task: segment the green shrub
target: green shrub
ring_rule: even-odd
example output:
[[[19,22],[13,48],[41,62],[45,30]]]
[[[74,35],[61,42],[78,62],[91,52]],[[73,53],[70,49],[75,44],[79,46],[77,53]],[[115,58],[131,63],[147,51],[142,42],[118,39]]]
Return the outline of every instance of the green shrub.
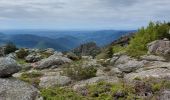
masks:
[[[22,59],[26,57],[29,53],[28,51],[22,48],[22,49],[19,50],[16,54],[19,59]]]
[[[27,64],[27,62],[23,59],[17,59],[17,62],[22,65]]]
[[[44,52],[40,52],[40,53],[42,57],[43,58],[47,58],[52,55],[54,55],[52,53]]]
[[[170,81],[165,81],[164,84],[164,88],[166,89],[170,89]]]
[[[126,100],[126,99],[131,97],[131,99],[133,95],[135,98],[135,93],[133,87],[132,87],[129,85],[124,85],[121,83],[113,83],[99,82],[99,83],[92,85],[88,85],[87,88],[88,93],[87,96],[90,97],[94,98],[94,100]],[[119,94],[120,93],[123,95],[119,96]]]
[[[147,50],[147,44],[155,40],[159,39],[166,38],[170,39],[170,33],[169,35],[170,26],[166,23],[156,23],[150,22],[150,23],[145,29],[144,27],[138,30],[138,31],[134,37],[135,38],[132,38],[129,45],[127,49],[127,53],[131,56],[136,57],[138,57],[142,55],[146,54]]]
[[[112,53],[114,54],[115,53],[122,52],[126,50],[126,47],[120,46],[121,45],[116,45],[112,47]]]
[[[45,100],[86,100],[88,99],[83,99],[83,97],[72,90],[67,88],[55,87],[57,88],[53,88],[43,89],[41,90],[41,94],[44,99]]]
[[[89,67],[83,67],[80,65],[75,65],[71,66],[67,66],[69,67],[63,69],[63,73],[61,73],[69,77],[70,77],[75,80],[80,80],[87,79],[93,77],[97,76],[96,75],[97,69],[94,67],[93,66]]]
[[[154,92],[159,91],[160,91],[161,87],[162,89],[162,84],[160,83],[155,83],[157,84],[152,84],[152,89]]]
[[[4,53],[7,54],[14,52],[18,49],[17,48],[13,43],[10,42],[6,44],[5,48]]]

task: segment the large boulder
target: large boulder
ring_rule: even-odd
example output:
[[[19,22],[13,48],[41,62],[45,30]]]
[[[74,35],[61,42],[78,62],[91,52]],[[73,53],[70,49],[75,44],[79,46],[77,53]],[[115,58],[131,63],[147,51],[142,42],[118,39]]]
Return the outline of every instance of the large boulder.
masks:
[[[135,59],[128,57],[130,56],[124,55],[121,56],[117,58],[116,56],[114,62],[115,65],[124,64],[128,62],[129,61],[133,60]],[[115,58],[113,57],[111,61]]]
[[[145,61],[141,61],[131,60],[133,61],[129,61],[123,64],[116,65],[118,66],[116,67],[120,69],[119,70],[123,72],[128,73],[135,71],[140,68],[144,67],[144,66],[146,62]]]
[[[167,39],[163,39],[165,40],[157,40],[152,42],[148,44],[148,53],[152,54],[165,55],[170,55],[170,41]]]
[[[21,81],[14,78],[4,79],[5,78],[1,79],[0,77],[0,100],[42,100],[42,99],[39,94],[39,91],[34,87],[26,83]]]
[[[29,55],[25,57],[26,62],[33,63],[31,62],[36,62],[40,60],[42,59],[40,58],[42,58],[40,54],[32,53],[34,54],[29,54]]]
[[[135,59],[128,57],[130,56],[123,55],[118,58],[114,57],[113,57],[110,63],[110,65],[114,66],[112,67],[120,68],[118,69],[122,72],[129,73],[134,71],[144,66],[146,62],[147,64],[147,61],[138,61]]]
[[[46,68],[55,67],[53,66],[57,67],[61,65],[67,63],[69,63],[73,60],[68,59],[70,58],[63,57],[61,53],[55,53],[55,54],[49,57],[50,58],[42,59],[41,61],[37,62],[36,66],[37,64],[36,68],[38,69],[42,69]]]
[[[16,61],[14,59],[7,57],[5,58],[0,58],[0,77],[8,77],[15,73],[16,73],[21,70],[21,67],[17,65]]]
[[[57,75],[58,76],[47,76],[40,78],[40,81],[39,86],[45,88],[57,86],[61,86],[68,85],[71,81],[71,79],[69,77]]]

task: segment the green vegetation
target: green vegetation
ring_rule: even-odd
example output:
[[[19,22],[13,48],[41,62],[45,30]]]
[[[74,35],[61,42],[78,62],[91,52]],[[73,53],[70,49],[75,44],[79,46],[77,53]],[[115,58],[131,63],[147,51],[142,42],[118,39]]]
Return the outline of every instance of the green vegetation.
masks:
[[[151,23],[145,28],[144,27],[138,30],[138,31],[134,37],[135,38],[132,38],[129,45],[127,49],[127,53],[131,56],[136,57],[138,57],[142,55],[146,54],[147,50],[147,44],[155,40],[160,39],[166,38],[170,39],[170,33],[169,35],[170,26],[166,23],[165,22],[163,23],[156,22],[158,23],[149,22]]]
[[[17,62],[22,65],[27,64],[27,62],[23,59],[17,59]]]
[[[93,85],[89,85],[85,87],[85,90],[87,91],[78,91],[76,92],[72,90],[67,88],[63,88],[59,87],[53,88],[42,89],[41,92],[42,97],[43,95],[44,100],[132,100],[134,97],[133,92],[134,94],[134,90],[131,86],[130,88],[129,86],[125,87],[124,88],[122,84],[114,84],[102,82],[100,82],[98,83]],[[118,93],[122,94],[120,95],[120,97]],[[130,99],[127,99],[128,98]]]
[[[5,48],[4,53],[7,54],[14,52],[18,49],[17,48],[13,43],[10,42],[6,44]]]
[[[51,56],[52,55],[54,54],[42,51],[41,53],[40,51],[40,53],[42,57],[43,58],[47,58]]]
[[[112,47],[112,54],[120,52],[122,52],[126,51],[126,47],[120,46],[121,45],[116,45]]]
[[[53,88],[43,89],[41,90],[41,94],[44,99],[45,100],[86,100],[84,99],[83,98],[83,97],[72,90],[67,88],[55,87],[57,88]]]
[[[67,87],[63,87],[63,88],[60,87],[43,89],[41,90],[41,94],[44,98],[44,100],[146,100],[155,100],[154,98],[156,97],[159,92],[163,89],[170,89],[170,81],[164,80],[160,80],[152,78],[148,78],[144,80],[134,80],[134,83],[132,84],[126,83],[123,81],[119,83],[113,83],[99,82],[95,84],[91,85],[88,85],[81,89],[77,91],[76,92]],[[153,97],[145,98],[144,97],[140,95],[144,95],[147,94],[153,94]]]
[[[40,81],[39,79],[43,74],[37,71],[32,71],[34,72],[26,72],[22,73],[20,78],[19,79],[23,81],[27,82],[35,86],[39,86],[38,85]]]
[[[69,77],[70,77],[75,80],[80,80],[87,79],[93,77],[97,76],[96,75],[97,69],[96,70],[95,66],[83,67],[82,66],[82,61],[77,61],[72,64],[67,66],[65,66],[67,67],[63,69],[63,73],[61,73]]]
[[[19,50],[16,54],[19,59],[22,59],[26,57],[29,53],[28,51],[22,48],[22,49]]]

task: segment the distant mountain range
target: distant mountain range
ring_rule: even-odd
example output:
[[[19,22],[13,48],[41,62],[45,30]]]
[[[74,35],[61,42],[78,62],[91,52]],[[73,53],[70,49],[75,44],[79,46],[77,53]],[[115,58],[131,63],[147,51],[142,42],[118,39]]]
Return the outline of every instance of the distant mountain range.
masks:
[[[59,51],[67,51],[79,46],[80,45],[84,43],[91,42],[96,42],[98,46],[104,46],[108,44],[117,39],[123,35],[133,32],[135,32],[134,30],[126,31],[107,30],[97,31],[48,31],[30,30],[4,30],[0,32],[0,45],[2,45],[8,42],[12,42],[18,46],[19,47],[38,48],[43,48],[41,49],[48,48],[53,48]]]

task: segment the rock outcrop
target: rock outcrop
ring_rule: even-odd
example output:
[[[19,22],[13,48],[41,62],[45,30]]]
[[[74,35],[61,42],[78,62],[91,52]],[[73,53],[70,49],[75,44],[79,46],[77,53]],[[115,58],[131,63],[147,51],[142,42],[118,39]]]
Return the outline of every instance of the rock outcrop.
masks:
[[[40,81],[39,86],[45,88],[57,86],[64,86],[69,84],[70,82],[71,84],[71,79],[69,77],[57,75],[58,76],[46,76],[41,78]]]
[[[138,61],[135,59],[129,57],[125,55],[121,55],[123,56],[117,57],[117,56],[112,58],[110,62],[111,66],[118,68],[119,70],[123,72],[128,73],[132,72],[144,66],[145,63],[147,63],[147,61]]]
[[[41,61],[37,62],[37,64],[36,68],[39,69],[50,68],[51,67],[55,68],[61,65],[67,63],[69,63],[73,60],[68,59],[70,58],[63,57],[61,53],[55,53],[55,54],[49,57],[50,58],[42,59]]]
[[[32,53],[34,54],[30,54],[26,57],[25,58],[26,62],[27,62],[31,63],[36,62],[40,60],[41,60],[41,55],[40,54]]]
[[[166,56],[169,55],[170,55],[170,41],[167,39],[163,39],[165,40],[157,40],[152,42],[148,44],[148,53],[152,54],[163,55],[165,56],[166,54]]]
[[[17,79],[13,78],[5,79],[7,78],[0,78],[0,100],[43,100],[40,96],[39,91],[37,89],[30,85]]]
[[[145,78],[151,78],[149,77],[160,79],[164,79],[165,78],[170,79],[170,70],[165,68],[153,68],[155,69],[143,70],[138,71],[140,72],[135,73],[131,73],[126,75],[125,78],[126,80],[131,81],[135,79],[136,78],[144,79]]]
[[[16,61],[14,59],[7,57],[3,57],[5,58],[0,58],[0,77],[7,77],[12,76],[12,74],[16,73],[21,70],[21,67],[17,65]]]

